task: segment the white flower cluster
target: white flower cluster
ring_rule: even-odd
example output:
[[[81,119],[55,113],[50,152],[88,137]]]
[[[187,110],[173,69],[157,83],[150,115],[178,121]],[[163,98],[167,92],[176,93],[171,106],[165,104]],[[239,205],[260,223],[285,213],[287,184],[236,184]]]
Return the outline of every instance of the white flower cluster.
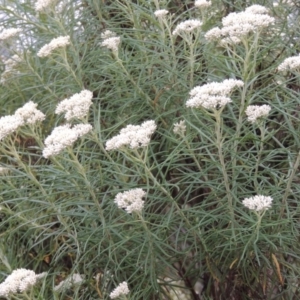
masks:
[[[17,28],[10,28],[8,29],[4,29],[0,34],[0,41],[2,40],[6,40],[17,35],[18,33],[22,31],[21,29]]]
[[[295,70],[299,70],[300,68],[300,53],[299,55],[290,57],[285,59],[278,67],[279,72],[280,71]]]
[[[19,116],[12,115],[8,115],[0,118],[0,140],[1,140],[8,135],[16,131],[19,127],[23,125],[24,123],[23,119]]]
[[[10,70],[15,68],[22,60],[19,56],[15,54],[16,55],[14,55],[10,58],[8,59],[4,62],[5,66],[5,70]]]
[[[36,109],[37,105],[37,104],[31,101],[30,101],[27,103],[22,107],[16,110],[15,115],[21,117],[23,120],[24,124],[35,124],[36,122],[40,122],[44,120],[45,118],[45,116],[40,110]]]
[[[118,50],[119,45],[121,40],[120,37],[111,37],[104,39],[104,40],[101,44],[101,46],[105,47],[113,51],[113,52],[117,52]]]
[[[44,10],[56,2],[58,1],[56,0],[37,0],[37,2],[35,4],[35,10],[36,12],[40,12]]]
[[[129,125],[122,129],[118,135],[112,138],[106,142],[106,150],[110,151],[111,150],[119,149],[127,145],[132,149],[134,149],[142,147],[146,147],[150,142],[150,138],[152,134],[153,134],[157,127],[154,120],[144,122],[140,125]]]
[[[115,299],[121,296],[126,295],[130,292],[128,286],[127,282],[123,281],[125,282],[120,283],[110,294],[110,298],[113,299]]]
[[[197,28],[201,27],[202,26],[202,22],[200,20],[194,19],[190,19],[192,20],[189,20],[182,22],[177,25],[175,29],[172,33],[174,35],[178,35],[182,33],[183,32],[190,32]]]
[[[0,120],[0,140],[4,139],[3,138],[17,130],[20,126],[28,124],[33,124],[37,122],[42,121],[45,119],[45,115],[40,111],[36,109],[37,105],[31,101],[27,102],[22,108],[17,109],[14,115],[10,115],[1,117]]]
[[[70,123],[65,125],[59,126],[53,129],[52,133],[45,139],[45,147],[43,151],[43,156],[46,158],[60,153],[66,148],[73,145],[76,140],[86,134],[92,130],[92,126],[89,124],[79,124],[75,125],[71,128]]]
[[[106,39],[111,37],[115,37],[116,35],[117,34],[109,30],[105,30],[102,34],[101,32],[101,37],[102,39]]]
[[[229,15],[222,19],[223,28],[216,27],[210,30],[204,35],[207,40],[217,40],[221,39],[221,45],[226,45],[224,44],[231,43],[236,44],[240,42],[242,38],[246,36],[250,33],[266,27],[275,22],[274,18],[266,14],[268,11],[265,7],[258,5],[252,5],[243,12],[235,13],[237,12],[230,13]]]
[[[5,70],[1,75],[0,83],[4,84],[7,78],[9,78],[12,74],[16,74],[19,73],[15,71],[15,69],[22,60],[19,56],[15,54],[11,58],[7,59],[4,63],[5,67]]]
[[[202,107],[206,109],[215,109],[220,108],[224,106],[228,103],[233,102],[228,96],[232,90],[236,87],[241,87],[244,85],[243,81],[234,79],[227,79],[222,82],[214,82],[206,84],[202,86],[198,86],[192,89],[189,94],[191,97],[186,103],[186,107],[191,107],[198,108]]]
[[[79,93],[74,94],[74,95],[69,98],[65,99],[58,104],[55,111],[56,114],[64,113],[65,111],[65,120],[69,120],[73,118],[82,118],[86,116],[88,112],[90,105],[91,107],[93,94],[90,90],[84,90]]]
[[[186,131],[186,127],[184,119],[183,121],[182,119],[179,123],[175,123],[174,126],[173,131],[176,135],[177,134],[181,136],[185,136],[184,135]]]
[[[101,46],[105,47],[113,51],[113,52],[117,52],[118,50],[119,45],[121,40],[119,36],[118,38],[115,33],[109,30],[105,30],[101,35],[101,37],[103,40],[101,44]]]
[[[282,0],[281,3],[282,4],[293,6],[295,6],[296,0],[295,1],[294,3],[294,0]],[[272,6],[276,7],[280,4],[277,2],[276,2],[272,4],[274,5]]]
[[[141,199],[146,195],[146,192],[139,188],[135,188],[137,189],[132,189],[128,191],[126,191],[122,193],[118,193],[115,198],[114,202],[116,203],[119,208],[125,209],[127,213],[137,212],[141,212],[143,208],[145,202]]]
[[[42,57],[46,57],[50,55],[55,49],[65,47],[70,44],[70,37],[68,36],[60,36],[60,37],[52,39],[51,42],[45,45],[38,51],[37,56]]]
[[[9,297],[9,294],[12,293],[24,292],[25,291],[29,288],[36,284],[37,281],[45,276],[46,276],[47,273],[35,274],[35,272],[34,271],[21,268],[22,269],[17,269],[12,272],[5,280],[5,281],[0,284],[0,296],[5,297]]]
[[[10,169],[11,168],[1,167],[0,165],[0,175],[4,175],[9,173]]]
[[[154,13],[154,14],[158,19],[162,19],[163,18],[167,15],[169,11],[165,9],[160,9],[162,10],[156,10]]]
[[[249,105],[246,110],[245,112],[248,118],[248,121],[252,122],[250,123],[254,123],[258,120],[257,119],[268,116],[269,113],[271,109],[271,106],[267,105],[260,105],[262,106],[256,105]]]
[[[56,291],[68,289],[75,285],[77,285],[81,284],[84,280],[84,276],[76,273],[68,277],[64,280],[59,283],[59,284],[54,287],[54,291]]]
[[[196,0],[195,3],[195,7],[201,8],[206,7],[208,7],[212,5],[211,1],[203,0]]]
[[[260,195],[256,195],[256,196],[248,198],[246,198],[242,201],[243,205],[251,210],[255,210],[256,212],[260,212],[266,210],[270,208],[273,200],[271,197]]]

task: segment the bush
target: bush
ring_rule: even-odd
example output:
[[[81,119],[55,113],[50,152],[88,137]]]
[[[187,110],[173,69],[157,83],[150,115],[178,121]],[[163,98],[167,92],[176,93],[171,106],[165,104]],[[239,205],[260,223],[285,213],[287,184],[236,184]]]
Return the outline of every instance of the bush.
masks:
[[[2,67],[0,91],[1,101],[0,137],[1,141],[1,178],[0,297],[15,299],[292,299],[299,296],[299,179],[300,148],[299,99],[299,6],[296,1],[231,1],[223,0],[207,1],[126,1],[63,0],[59,1],[14,1],[2,0],[0,5],[2,30],[0,34]],[[9,280],[19,280],[13,291]],[[26,275],[15,274],[30,274],[31,280],[25,283]]]

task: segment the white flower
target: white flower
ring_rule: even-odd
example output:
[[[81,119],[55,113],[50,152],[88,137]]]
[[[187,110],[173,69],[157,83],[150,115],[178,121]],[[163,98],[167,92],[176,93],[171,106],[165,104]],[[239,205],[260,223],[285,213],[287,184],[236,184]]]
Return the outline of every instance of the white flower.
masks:
[[[64,280],[59,283],[59,284],[54,287],[54,291],[57,291],[71,288],[72,286],[81,284],[84,280],[84,275],[76,274],[76,273],[68,277]]]
[[[9,168],[3,167],[0,166],[0,175],[4,175],[9,173],[10,169]]]
[[[10,70],[15,68],[22,60],[19,56],[15,54],[16,55],[14,55],[10,58],[8,59],[4,62],[5,66],[5,70]]]
[[[16,131],[18,128],[24,124],[24,120],[19,116],[13,115],[7,115],[9,116],[4,116],[0,118],[0,140],[1,140],[8,135]]]
[[[156,10],[154,13],[155,16],[160,19],[165,17],[168,13],[170,11],[163,9],[159,10]]]
[[[189,93],[191,97],[186,103],[186,107],[193,107],[198,108],[202,107],[206,109],[216,109],[221,108],[232,101],[228,96],[232,90],[236,87],[241,87],[245,84],[240,80],[231,79],[227,79],[222,82],[214,82],[206,84],[202,86],[198,86],[192,89]]]
[[[279,72],[280,71],[295,70],[300,69],[300,53],[299,55],[290,57],[285,59],[278,67]]]
[[[103,39],[112,38],[110,37],[115,37],[116,35],[115,33],[109,30],[105,30],[102,34],[101,32],[101,38]]]
[[[177,25],[175,29],[172,33],[173,35],[177,35],[183,32],[190,32],[197,28],[201,27],[202,23],[200,20],[194,19],[190,19],[192,20],[189,20],[182,22]]]
[[[72,129],[70,123],[65,125],[59,126],[53,129],[52,133],[45,139],[45,147],[43,151],[43,157],[47,158],[53,155],[56,155],[62,152],[66,148],[73,145],[76,140],[86,134],[93,129],[90,124],[76,124]]]
[[[0,83],[5,84],[7,78],[14,74],[18,74],[19,72],[15,70],[15,69],[22,60],[21,59],[18,55],[13,55],[13,56],[5,61],[4,62],[5,67],[5,71],[1,74]]]
[[[208,7],[212,5],[211,1],[203,0],[196,0],[195,3],[195,7]]]
[[[256,105],[249,105],[246,110],[245,112],[248,118],[248,121],[252,122],[250,123],[255,123],[257,120],[259,118],[268,116],[269,113],[271,109],[271,106],[267,105],[260,105],[262,106]]]
[[[37,108],[36,110],[37,104],[31,101],[30,101],[27,103],[22,107],[16,110],[15,115],[23,119],[25,125],[26,124],[35,124],[36,122],[40,122],[44,120],[45,119],[45,115],[40,111]]]
[[[132,149],[134,149],[142,147],[146,147],[150,142],[150,138],[156,129],[157,126],[153,120],[149,120],[151,121],[146,121],[140,125],[129,125],[122,129],[118,135],[112,138],[106,142],[106,150],[110,150],[119,149],[127,145]]]
[[[21,29],[17,28],[10,28],[8,29],[4,29],[0,34],[0,41],[3,40],[5,40],[15,36],[20,32],[22,31]]]
[[[101,46],[105,47],[113,51],[113,52],[117,52],[118,51],[118,47],[120,43],[120,37],[108,37],[110,38],[106,38],[101,44]]]
[[[210,30],[204,35],[207,40],[213,40],[217,39],[222,38],[221,45],[232,44],[236,44],[240,42],[242,38],[248,35],[249,33],[258,31],[259,29],[264,28],[275,22],[274,18],[266,14],[268,12],[267,8],[260,5],[252,5],[244,11],[239,13],[235,12],[231,13],[222,19],[223,26],[221,29],[217,27]]]
[[[245,12],[256,14],[267,14],[269,12],[267,8],[263,6],[255,4],[250,6],[245,9]]]
[[[37,0],[37,2],[35,4],[35,11],[38,12],[45,10],[47,8],[53,4],[54,4],[58,1],[56,0]]]
[[[204,34],[206,35],[204,35],[207,40],[216,40],[220,38],[221,38],[222,34],[222,30],[218,27],[214,27],[216,28],[213,28],[207,32]]]
[[[21,268],[22,269],[17,269],[12,272],[5,280],[5,281],[0,284],[0,296],[5,297],[9,297],[9,294],[12,293],[24,292],[25,291],[32,286],[36,284],[37,280],[38,280],[44,277],[47,273],[35,274],[35,272],[34,271]]]
[[[130,292],[128,288],[128,286],[127,282],[123,281],[125,282],[120,283],[110,294],[110,298],[113,299],[115,299],[121,296],[126,295]]]
[[[50,55],[55,49],[59,48],[63,48],[70,44],[70,37],[68,36],[60,36],[60,37],[52,39],[50,43],[45,45],[38,51],[37,55],[40,57],[46,57]]]
[[[65,112],[65,116],[66,120],[69,120],[73,118],[82,118],[86,116],[88,112],[90,105],[91,107],[93,94],[90,90],[84,90],[79,93],[74,94],[74,95],[69,98],[65,99],[58,104],[56,108],[55,113],[57,114]]]
[[[248,198],[246,198],[242,201],[243,205],[250,209],[250,210],[254,210],[257,212],[263,211],[269,209],[271,206],[273,199],[270,197],[265,196],[261,195],[256,195],[256,196]]]
[[[143,208],[145,202],[141,199],[146,195],[146,192],[139,188],[135,188],[137,189],[132,189],[128,191],[126,191],[122,193],[118,193],[115,198],[114,202],[116,203],[119,208],[123,208],[125,209],[127,213],[137,212],[141,212]]]
[[[173,132],[176,134],[181,135],[179,136],[184,136],[186,129],[185,121],[183,120],[182,119],[179,123],[175,123],[174,126]]]

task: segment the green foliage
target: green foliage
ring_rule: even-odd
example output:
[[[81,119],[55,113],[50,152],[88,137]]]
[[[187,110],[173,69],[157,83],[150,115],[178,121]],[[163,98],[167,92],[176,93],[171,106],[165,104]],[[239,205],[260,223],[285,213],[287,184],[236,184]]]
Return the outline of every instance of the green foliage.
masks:
[[[43,13],[34,11],[34,1],[0,0],[0,28],[22,27],[21,35],[0,45],[2,77],[5,71],[5,61],[16,53],[22,60],[0,85],[1,116],[14,114],[15,110],[30,100],[38,104],[38,108],[47,115],[45,121],[33,126],[25,126],[1,140],[0,150],[1,154],[0,197],[0,279],[1,283],[14,269],[27,268],[39,273],[48,272],[47,276],[26,293],[15,294],[13,299],[109,299],[109,294],[120,282],[127,281],[130,291],[126,299],[185,299],[182,295],[176,297],[172,294],[185,292],[187,299],[297,299],[299,295],[299,193],[300,131],[299,114],[299,75],[297,71],[279,72],[277,67],[286,58],[299,53],[299,7],[289,5],[282,1],[276,7],[272,1],[214,1],[211,7],[204,9],[194,8],[194,1],[61,0]],[[90,123],[94,129],[58,155],[45,159],[42,154],[45,139],[56,126],[67,124],[63,117],[54,113],[57,103],[84,89],[93,91],[93,103],[85,120],[72,120],[71,124]],[[222,25],[222,18],[234,11],[239,12],[253,4],[265,5],[275,20],[275,24],[244,39],[242,43],[223,47],[216,42],[207,41],[203,35],[211,28]],[[219,111],[185,107],[191,88],[214,81],[220,82],[229,78],[243,80],[244,86],[234,90],[230,97],[232,101]],[[126,147],[119,150],[107,151],[104,144],[128,124],[138,125],[148,120],[155,120],[157,127],[148,146],[134,150]],[[142,213],[128,214],[114,203],[116,194],[139,187],[147,192]],[[273,206],[261,216],[243,206],[242,199],[257,195],[272,196]],[[56,49],[49,57],[39,58],[37,52],[54,38],[69,35],[72,43],[64,49]],[[251,124],[244,111],[250,105],[271,105],[271,114],[259,123]],[[185,36],[173,36],[172,32],[178,23],[190,19],[202,19],[202,29]],[[101,35],[107,28],[121,38],[118,53],[101,46]],[[85,281],[62,291],[54,291],[54,287],[72,274],[81,274]],[[179,136],[173,132],[174,124],[184,119],[187,131]],[[163,21],[153,14],[158,9],[168,9],[169,13]]]

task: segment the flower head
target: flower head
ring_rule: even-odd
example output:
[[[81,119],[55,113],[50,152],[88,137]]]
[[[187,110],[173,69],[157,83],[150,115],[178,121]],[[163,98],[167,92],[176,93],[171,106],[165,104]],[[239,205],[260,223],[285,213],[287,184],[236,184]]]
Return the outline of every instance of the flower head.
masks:
[[[66,120],[69,120],[73,118],[82,118],[87,115],[90,105],[91,107],[93,94],[90,90],[84,90],[79,93],[74,94],[74,95],[69,98],[65,99],[58,104],[56,108],[55,113],[57,114],[65,112],[65,116]]]
[[[182,119],[179,123],[175,123],[174,126],[173,131],[176,135],[177,134],[181,136],[184,136],[186,129],[185,121],[183,120]]]
[[[51,42],[45,45],[38,51],[37,55],[40,57],[46,57],[50,55],[55,49],[59,48],[63,48],[70,44],[70,37],[68,36],[60,36],[60,37],[52,39]]]
[[[195,7],[201,7],[199,8],[208,7],[212,5],[211,1],[203,0],[196,0],[195,3]]]
[[[117,36],[115,35],[117,34],[109,30],[105,30],[102,34],[101,32],[101,38],[103,39],[107,39],[113,37]]]
[[[160,10],[156,10],[154,13],[155,16],[159,19],[161,19],[165,17],[169,12],[168,10],[162,9]]]
[[[106,150],[110,150],[119,149],[127,145],[132,149],[134,149],[142,147],[146,147],[150,142],[150,138],[156,129],[157,126],[153,120],[149,120],[151,121],[146,121],[140,125],[129,125],[122,129],[118,135],[112,138],[106,142]]]
[[[36,110],[37,104],[31,101],[30,101],[27,103],[22,107],[16,110],[15,115],[23,119],[25,125],[26,124],[35,124],[36,122],[40,122],[44,120],[45,119],[45,115],[40,111],[37,108]]]
[[[273,200],[271,197],[269,197],[261,195],[256,195],[256,196],[248,198],[246,198],[242,201],[243,205],[251,210],[256,210],[254,211],[258,212],[264,211],[270,208]]]
[[[192,89],[190,93],[191,98],[186,102],[186,107],[193,107],[197,108],[202,107],[206,109],[216,109],[221,108],[232,101],[228,96],[232,90],[236,87],[242,87],[244,83],[240,80],[231,79],[227,79],[222,82],[218,83],[219,82],[214,82],[206,84],[202,86],[198,86]]]
[[[75,125],[71,128],[70,124],[65,125],[59,126],[53,129],[52,133],[45,139],[45,147],[43,151],[43,157],[47,158],[53,155],[56,155],[62,152],[66,148],[73,145],[76,140],[86,134],[93,129],[90,124],[79,124]]]
[[[108,37],[110,38],[106,38],[101,44],[101,46],[105,47],[113,51],[113,52],[117,52],[118,50],[119,45],[121,40],[120,41],[120,37]]]
[[[15,54],[10,58],[5,61],[4,60],[5,70],[1,75],[0,82],[3,84],[5,84],[6,80],[12,75],[14,74],[18,74],[19,73],[16,69],[15,71],[16,68],[22,60],[21,59],[18,55]]]
[[[35,274],[35,272],[34,271],[21,268],[22,269],[17,269],[12,272],[5,280],[5,281],[0,284],[0,296],[4,297],[8,297],[10,293],[14,293],[23,292],[27,290],[32,286],[36,284],[37,280],[38,280],[44,277],[47,273]]]
[[[110,298],[113,299],[115,299],[121,296],[126,295],[130,292],[128,286],[127,282],[123,281],[125,282],[120,283],[110,294]]]
[[[285,59],[278,67],[279,72],[280,71],[295,70],[299,70],[300,68],[300,53],[299,55],[290,57]]]
[[[258,120],[257,119],[268,116],[269,113],[271,109],[271,106],[267,105],[260,105],[262,106],[256,105],[249,105],[246,110],[245,112],[248,118],[248,121],[252,122],[250,123],[254,123]]]
[[[63,289],[68,289],[73,286],[76,285],[78,285],[82,283],[84,279],[84,276],[75,273],[75,274],[72,275],[68,277],[64,280],[59,283],[59,284],[54,287],[54,291],[65,290]]]
[[[190,19],[192,20],[189,20],[182,22],[177,25],[175,29],[172,33],[174,35],[178,35],[182,33],[183,32],[190,32],[196,29],[197,28],[201,27],[202,23],[200,20],[194,19]]]
[[[37,0],[35,4],[35,11],[38,12],[44,11],[44,10],[57,2],[57,0]]]
[[[116,203],[119,208],[125,209],[127,213],[137,212],[141,212],[143,208],[145,202],[141,199],[146,195],[146,192],[139,188],[135,188],[137,189],[132,189],[128,191],[126,191],[122,193],[118,193],[115,198],[114,202]]]
[[[0,41],[2,40],[6,40],[17,35],[18,33],[22,31],[21,29],[17,28],[10,28],[8,29],[4,29],[0,34]]]
[[[245,9],[245,13],[246,12],[254,14],[266,14],[270,11],[265,7],[260,5],[255,4],[253,5],[252,5]]]
[[[9,116],[4,116],[0,118],[0,140],[1,140],[8,135],[14,132],[21,126],[24,124],[24,120],[20,116],[14,115],[7,115]]]
[[[204,35],[207,40],[217,40],[221,38],[221,45],[232,44],[236,44],[240,42],[242,38],[246,36],[250,33],[266,27],[275,22],[275,19],[267,14],[268,10],[264,7],[260,5],[252,5],[244,11],[239,13],[235,12],[231,13],[222,19],[223,26],[221,29],[217,27],[210,30]]]
[[[16,55],[14,55],[10,58],[8,59],[4,62],[5,66],[5,70],[10,70],[15,68],[22,60],[19,56],[15,54]]]

